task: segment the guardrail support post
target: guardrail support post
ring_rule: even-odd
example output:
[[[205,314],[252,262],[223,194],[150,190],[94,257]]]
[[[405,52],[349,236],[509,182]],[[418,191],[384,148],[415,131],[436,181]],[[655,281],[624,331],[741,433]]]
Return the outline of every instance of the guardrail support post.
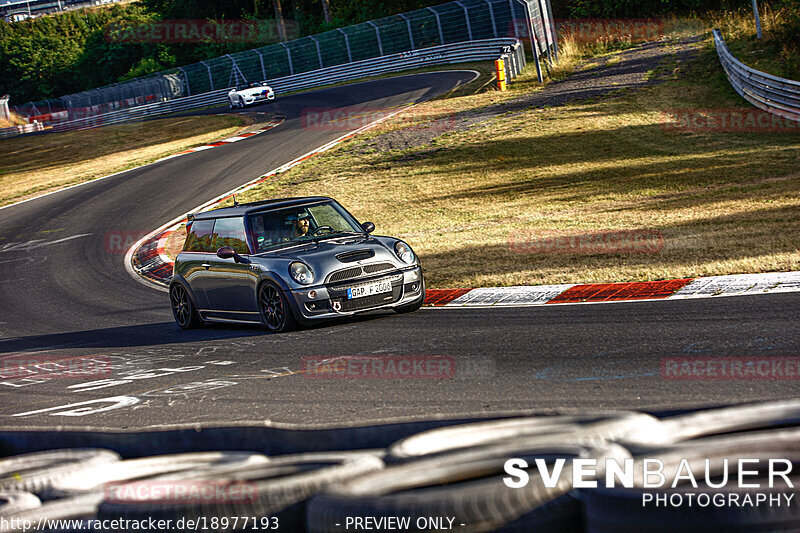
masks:
[[[344,37],[348,56],[348,61],[351,62],[353,61],[352,58],[351,50],[349,40],[349,38],[347,34],[343,29],[339,28],[336,29],[340,32],[341,32]]]
[[[470,41],[474,40],[471,25],[471,23],[467,7],[463,5],[463,4],[460,0],[456,0],[455,3],[461,7],[464,10],[466,23],[467,27],[468,35]]]
[[[752,0],[752,4],[754,13],[756,27],[757,33],[757,38],[760,39],[762,38],[762,32],[759,13],[757,4],[757,0]]]
[[[377,25],[373,22],[371,21],[366,22],[375,29],[379,50],[380,56],[384,55],[383,49],[382,42],[379,29]]]
[[[493,7],[491,0],[486,0],[484,1],[488,4],[490,15],[490,19],[492,24],[493,34],[496,39],[498,37],[498,33],[496,23]]]
[[[312,35],[308,36],[314,41],[317,49],[317,52],[320,68],[324,68],[321,52],[321,49],[318,40]]]
[[[407,25],[410,43],[410,49],[412,50],[416,48],[414,42],[411,23],[410,21],[405,14],[399,14],[399,16],[405,20]]]
[[[259,58],[262,71],[262,80],[266,81],[266,73],[265,66],[263,58],[263,56],[259,50],[257,49],[253,49],[253,51],[257,54]]]
[[[445,43],[443,35],[443,31],[441,23],[440,17],[437,11],[431,7],[426,8],[429,9],[434,15],[436,19],[437,23],[438,31],[440,39],[440,44],[444,46]]]
[[[201,61],[200,63],[204,65],[207,68],[210,86],[210,87],[213,92],[214,88],[213,79],[211,70],[209,66],[205,61]]]
[[[178,66],[178,70],[183,73],[184,79],[186,84],[187,92],[187,96],[191,95],[191,88],[190,88],[188,76],[186,72],[183,68],[179,67]]]
[[[293,64],[290,49],[289,50],[288,46],[283,42],[278,43],[285,48],[287,53],[288,62],[289,64],[290,74],[294,75],[294,71]]]
[[[555,22],[553,18],[553,13],[551,4],[551,0],[546,0],[546,4],[548,15],[549,20],[550,20],[552,36],[554,52],[555,60],[558,61],[558,55],[559,51],[557,41],[558,37],[557,28]]]

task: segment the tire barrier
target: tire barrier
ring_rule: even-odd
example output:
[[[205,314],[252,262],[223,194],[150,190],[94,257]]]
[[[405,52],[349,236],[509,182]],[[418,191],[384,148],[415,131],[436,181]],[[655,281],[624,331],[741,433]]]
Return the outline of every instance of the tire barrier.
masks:
[[[47,489],[57,480],[63,477],[88,468],[106,465],[116,462],[120,459],[119,455],[111,451],[99,449],[62,449],[21,455],[6,459],[0,460],[0,491],[24,491],[37,493]]]
[[[201,452],[158,456],[127,460],[74,471],[53,482],[51,486],[43,491],[43,499],[48,500],[73,497],[102,491],[103,486],[109,483],[117,483],[156,476],[162,476],[187,471],[212,473],[229,469],[257,467],[268,462],[268,458],[262,454],[247,452]]]
[[[454,426],[424,432],[399,441],[390,447],[388,451],[387,463],[399,462],[444,454],[457,450],[483,446],[510,439],[541,436],[547,438],[556,435],[574,440],[579,437],[584,443],[593,439],[599,442],[610,441],[635,435],[645,436],[652,441],[659,435],[661,427],[658,419],[646,414],[631,412],[610,412],[601,414],[572,416],[551,416],[529,417]],[[667,436],[662,436],[661,440],[666,442]]]
[[[515,521],[517,527],[523,527],[519,519],[527,514],[531,520],[524,525],[529,531],[542,530],[542,525],[534,511],[571,491],[571,467],[567,466],[555,486],[547,487],[535,476],[525,488],[513,489],[505,486],[502,480],[504,462],[510,457],[531,458],[547,458],[570,457],[603,460],[607,458],[624,459],[630,457],[626,450],[612,443],[597,448],[554,444],[538,447],[512,443],[411,462],[355,479],[350,482],[332,488],[309,502],[307,524],[309,532],[329,533],[346,531],[347,517],[364,516],[383,518],[401,516],[410,518],[406,531],[426,531],[431,528],[427,518],[441,516],[458,517],[461,532],[495,531],[504,525]]]
[[[27,492],[0,492],[0,517],[14,515],[21,512],[36,508],[41,506],[41,502],[37,496]]]
[[[236,487],[231,491],[215,491],[214,497],[209,500],[180,500],[165,502],[160,498],[161,491],[140,496],[140,491],[131,491],[130,498],[124,485],[118,491],[126,497],[111,502],[108,497],[101,503],[97,514],[100,519],[146,520],[152,518],[178,523],[181,519],[195,521],[214,518],[231,520],[227,525],[219,524],[216,530],[228,530],[236,517],[253,517],[260,523],[263,518],[277,518],[281,528],[292,531],[303,529],[305,501],[328,485],[345,482],[350,479],[383,469],[384,463],[376,454],[355,452],[327,453],[292,455],[272,459],[264,465],[222,469],[216,472],[202,470],[195,472],[186,471],[167,476],[175,487],[205,487],[207,483],[222,483],[222,487]]]
[[[194,530],[200,522],[215,530],[262,530],[273,522],[283,531],[331,532],[365,530],[429,531],[433,530],[584,533],[681,532],[800,532],[800,513],[797,488],[800,483],[800,400],[788,400],[703,410],[659,418],[630,410],[572,415],[534,416],[492,420],[433,421],[370,427],[275,432],[275,428],[217,428],[193,433],[191,440],[178,431],[127,434],[125,440],[137,441],[136,458],[122,459],[113,451],[94,448],[120,436],[96,431],[79,440],[77,432],[41,432],[82,446],[0,458],[0,533],[22,530],[23,521],[72,520],[61,531],[78,531],[99,520],[172,520],[164,530]],[[348,439],[351,446],[380,443],[374,450],[264,454],[268,449],[286,451],[340,445]],[[233,444],[253,451],[204,451],[200,448]],[[353,521],[359,517],[372,520],[370,528]],[[170,449],[172,455],[158,455],[172,438]],[[8,449],[7,434],[0,432],[0,440]]]
[[[743,405],[725,408],[704,410],[661,419],[662,431],[654,438],[642,431],[622,440],[622,444],[636,453],[657,449],[667,444],[674,444],[697,438],[749,430],[772,428],[800,424],[800,399],[766,403]]]

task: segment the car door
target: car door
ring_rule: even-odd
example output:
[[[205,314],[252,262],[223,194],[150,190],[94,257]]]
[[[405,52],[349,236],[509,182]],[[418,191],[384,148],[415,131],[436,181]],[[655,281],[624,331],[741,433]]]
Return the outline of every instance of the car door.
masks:
[[[182,276],[188,284],[194,297],[197,308],[203,310],[209,307],[205,292],[206,279],[210,265],[207,261],[211,250],[214,219],[208,220],[199,220],[191,222],[187,229],[187,238],[180,256],[179,267],[175,274]]]
[[[213,228],[212,253],[207,256],[206,263],[210,265],[204,281],[206,297],[208,301],[210,313],[219,318],[225,318],[233,320],[260,320],[258,310],[256,295],[256,288],[259,277],[259,273],[248,259],[249,251],[247,243],[243,217],[218,218]],[[234,258],[222,259],[214,253],[221,247],[231,247],[242,257],[243,261],[239,262]]]

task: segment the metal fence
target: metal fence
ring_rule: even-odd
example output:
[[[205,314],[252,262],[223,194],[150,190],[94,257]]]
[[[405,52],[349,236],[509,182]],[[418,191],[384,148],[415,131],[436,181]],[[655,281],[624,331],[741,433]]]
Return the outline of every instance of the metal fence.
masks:
[[[511,37],[529,42],[540,81],[544,78],[539,59],[557,60],[556,32],[548,0],[458,0],[452,2],[259,48],[223,56],[137,79],[43,102],[30,103],[12,108],[17,114],[30,117],[40,116],[45,121],[74,119],[171,99],[207,93],[252,81],[268,81],[355,62],[378,59],[400,53],[469,41]]]
[[[745,65],[735,58],[727,47],[719,30],[715,29],[713,33],[717,52],[722,66],[731,84],[738,94],[755,106],[776,115],[795,121],[800,121],[800,82],[786,79],[761,72]]]
[[[276,94],[284,94],[312,87],[316,87],[382,73],[389,73],[438,64],[505,59],[507,79],[512,79],[522,72],[525,65],[525,53],[522,45],[517,39],[488,39],[435,47],[398,54],[376,60],[364,60],[347,64],[276,79],[271,82]],[[169,101],[165,101],[54,124],[52,131],[78,130],[138,120],[208,106],[226,105],[228,88],[218,90]]]

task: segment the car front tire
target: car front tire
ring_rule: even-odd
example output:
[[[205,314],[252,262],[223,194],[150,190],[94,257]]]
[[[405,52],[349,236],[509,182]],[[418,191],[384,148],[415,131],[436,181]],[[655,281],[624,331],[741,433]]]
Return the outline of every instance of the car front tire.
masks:
[[[195,328],[203,324],[187,290],[180,283],[176,283],[171,286],[169,291],[171,306],[174,318],[179,327],[184,330]]]
[[[283,291],[272,282],[265,282],[260,286],[258,296],[259,308],[262,322],[267,329],[271,332],[278,333],[289,331],[295,328],[297,324],[287,298]]]

